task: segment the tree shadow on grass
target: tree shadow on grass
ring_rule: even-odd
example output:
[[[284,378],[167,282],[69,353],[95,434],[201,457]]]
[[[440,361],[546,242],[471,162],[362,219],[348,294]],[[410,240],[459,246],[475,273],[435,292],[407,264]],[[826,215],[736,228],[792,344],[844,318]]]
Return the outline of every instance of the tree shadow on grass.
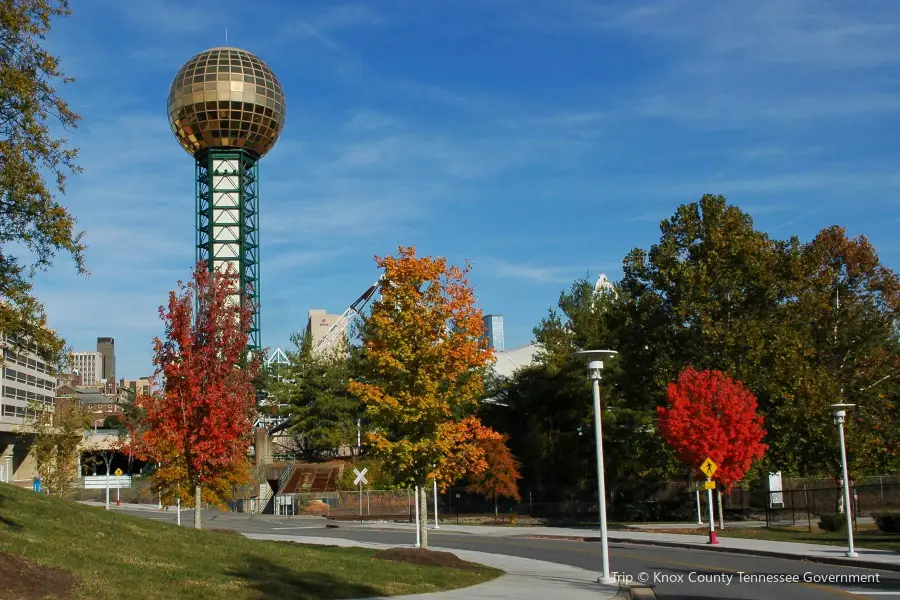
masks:
[[[256,593],[253,598],[264,599],[331,600],[376,597],[380,595],[379,590],[367,585],[343,581],[328,572],[294,569],[273,563],[267,559],[259,556],[247,555],[240,565],[227,571],[228,575],[244,580]]]
[[[3,515],[3,504],[9,499],[0,490],[0,523],[5,529],[15,531],[21,531],[23,528],[21,524],[8,518]]]

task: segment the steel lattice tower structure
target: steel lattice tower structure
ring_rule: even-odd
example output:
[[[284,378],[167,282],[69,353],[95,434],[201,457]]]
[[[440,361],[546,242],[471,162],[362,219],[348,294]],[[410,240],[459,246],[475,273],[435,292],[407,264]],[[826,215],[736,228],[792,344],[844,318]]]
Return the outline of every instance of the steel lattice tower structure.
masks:
[[[249,343],[254,349],[261,349],[260,316],[259,195],[259,160],[276,144],[285,123],[286,111],[282,86],[266,63],[245,50],[228,47],[219,47],[204,51],[190,59],[177,73],[169,89],[168,114],[173,132],[181,146],[195,158],[196,224],[196,259],[207,264],[210,271],[223,270],[230,264],[239,276],[241,288],[254,307]]]

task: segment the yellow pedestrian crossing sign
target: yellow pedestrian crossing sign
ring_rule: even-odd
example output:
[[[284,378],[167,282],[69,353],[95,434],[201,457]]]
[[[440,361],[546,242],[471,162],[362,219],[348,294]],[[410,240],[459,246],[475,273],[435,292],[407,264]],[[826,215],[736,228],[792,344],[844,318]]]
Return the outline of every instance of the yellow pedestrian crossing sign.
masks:
[[[708,456],[699,468],[708,478],[712,478],[718,467]]]
[[[114,471],[114,475],[118,477],[118,476],[122,476],[123,472],[120,468],[118,468]]]

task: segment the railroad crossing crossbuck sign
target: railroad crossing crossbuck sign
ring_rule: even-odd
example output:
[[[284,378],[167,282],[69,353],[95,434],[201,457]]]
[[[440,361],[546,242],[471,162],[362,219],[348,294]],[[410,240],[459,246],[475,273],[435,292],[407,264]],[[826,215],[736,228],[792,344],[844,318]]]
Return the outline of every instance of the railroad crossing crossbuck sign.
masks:
[[[718,467],[708,456],[699,468],[708,478],[712,478]]]
[[[365,476],[367,472],[367,468],[363,468],[361,472],[359,469],[354,468],[354,473],[356,473],[356,477],[353,484],[369,484]]]

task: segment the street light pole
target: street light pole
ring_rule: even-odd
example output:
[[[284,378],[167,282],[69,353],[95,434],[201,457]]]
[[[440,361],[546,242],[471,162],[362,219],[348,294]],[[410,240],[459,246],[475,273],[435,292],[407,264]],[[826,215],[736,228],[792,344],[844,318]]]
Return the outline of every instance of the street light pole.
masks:
[[[438,499],[438,490],[436,478],[433,481],[434,487],[433,491],[434,509],[434,520],[435,524],[434,528],[439,529]]]
[[[602,431],[602,418],[599,388],[599,382],[602,376],[603,358],[616,355],[617,351],[607,350],[585,350],[573,353],[588,360],[587,370],[588,378],[592,380],[592,388],[595,419],[595,438],[598,478],[598,499],[601,534],[602,576],[597,580],[604,584],[616,584],[616,579],[611,575],[609,555],[606,507],[606,499]]]
[[[834,421],[838,426],[840,442],[843,484],[844,509],[847,527],[848,541],[848,551],[844,554],[848,557],[858,557],[858,553],[854,549],[852,518],[850,499],[849,481],[847,463],[845,439],[844,434],[844,425],[846,414],[846,410],[855,406],[855,404],[834,404],[829,406],[833,409]]]

